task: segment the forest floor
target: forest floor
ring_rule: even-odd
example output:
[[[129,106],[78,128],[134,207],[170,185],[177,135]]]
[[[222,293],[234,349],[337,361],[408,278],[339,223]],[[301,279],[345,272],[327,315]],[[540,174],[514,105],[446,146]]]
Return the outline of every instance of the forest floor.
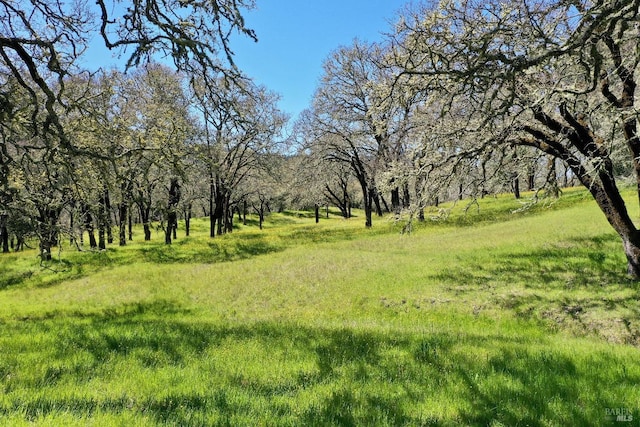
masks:
[[[140,229],[126,247],[113,247],[101,252],[79,252],[65,245],[46,266],[38,262],[36,251],[0,255],[0,425],[102,426],[203,425],[531,425],[614,425],[640,417],[640,285],[627,279],[621,243],[585,190],[566,190],[558,201],[543,201],[528,209],[511,196],[487,197],[471,205],[466,201],[429,210],[426,223],[415,222],[409,234],[402,222],[374,218],[374,228],[365,230],[362,215],[345,221],[334,212],[317,225],[309,212],[272,213],[261,231],[253,219],[230,234],[209,239],[206,219],[193,220],[191,237],[181,236],[169,247],[160,234],[143,243]]]

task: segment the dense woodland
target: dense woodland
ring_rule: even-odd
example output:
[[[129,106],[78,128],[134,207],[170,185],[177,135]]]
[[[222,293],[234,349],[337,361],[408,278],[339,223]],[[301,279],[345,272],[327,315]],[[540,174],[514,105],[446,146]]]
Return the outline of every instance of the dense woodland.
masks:
[[[324,71],[311,104],[294,122],[277,108],[278,95],[256,84],[236,67],[229,42],[232,33],[258,39],[241,15],[254,1],[134,0],[129,6],[100,0],[94,3],[35,0],[20,3],[0,0],[0,242],[4,253],[37,242],[42,260],[48,260],[60,239],[68,239],[81,250],[100,250],[111,244],[127,245],[134,222],[144,224],[144,239],[151,239],[152,229],[162,230],[167,244],[188,231],[191,216],[209,216],[211,237],[233,231],[233,221],[242,221],[250,211],[262,219],[269,211],[336,206],[347,219],[353,207],[365,210],[364,226],[371,227],[375,217],[389,213],[411,220],[424,220],[424,208],[447,200],[480,198],[498,193],[531,190],[538,196],[558,196],[561,187],[580,183],[587,187],[622,241],[631,277],[640,277],[640,235],[618,190],[627,181],[640,188],[640,141],[637,134],[636,73],[640,59],[639,2],[626,0],[506,2],[478,0],[430,2],[401,9],[383,43],[358,41],[337,48],[324,62]],[[128,59],[125,69],[84,70],[81,59],[93,36]],[[178,219],[184,219],[185,229],[177,231]]]

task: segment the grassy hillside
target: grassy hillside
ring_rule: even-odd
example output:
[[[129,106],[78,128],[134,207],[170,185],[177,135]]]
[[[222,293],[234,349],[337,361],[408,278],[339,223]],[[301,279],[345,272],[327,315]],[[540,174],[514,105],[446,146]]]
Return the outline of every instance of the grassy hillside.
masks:
[[[364,230],[362,217],[345,221],[333,215],[317,224],[306,213],[273,214],[262,232],[252,223],[230,235],[208,239],[205,221],[195,221],[193,236],[166,247],[160,238],[98,253],[78,253],[65,247],[55,262],[43,269],[32,252],[0,256],[0,424],[13,425],[476,425],[616,425],[616,413],[640,418],[640,331],[639,286],[626,280],[624,258],[617,238],[586,193],[569,190],[560,201],[513,214],[521,205],[510,197],[486,198],[477,205],[458,204],[449,211],[429,212],[427,224],[415,224],[412,233],[400,233],[402,225],[379,219],[372,230]]]

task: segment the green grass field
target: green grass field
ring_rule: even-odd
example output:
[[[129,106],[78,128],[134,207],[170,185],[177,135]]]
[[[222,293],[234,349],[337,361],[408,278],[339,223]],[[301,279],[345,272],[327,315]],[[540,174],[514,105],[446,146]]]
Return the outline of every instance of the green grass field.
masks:
[[[331,425],[483,425],[500,426],[637,425],[640,418],[640,287],[625,277],[625,260],[617,237],[586,192],[572,189],[558,201],[513,214],[522,205],[511,197],[486,198],[465,211],[463,202],[453,207],[447,219],[414,224],[412,233],[401,233],[402,225],[380,218],[366,231],[362,217],[345,220],[333,215],[317,224],[305,213],[272,214],[261,232],[253,222],[224,237],[207,238],[206,220],[195,220],[191,236],[166,247],[160,234],[150,242],[142,242],[141,230],[130,245],[97,253],[79,253],[65,246],[52,263],[43,269],[33,251],[0,256],[0,425],[88,426]]]

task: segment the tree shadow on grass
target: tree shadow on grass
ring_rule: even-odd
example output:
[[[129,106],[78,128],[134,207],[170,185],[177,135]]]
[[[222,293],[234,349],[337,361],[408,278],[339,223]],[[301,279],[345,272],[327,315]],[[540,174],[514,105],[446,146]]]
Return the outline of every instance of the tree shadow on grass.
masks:
[[[24,281],[29,279],[33,275],[33,271],[29,270],[24,272],[10,271],[0,271],[0,290],[21,284]]]
[[[248,259],[258,256],[280,252],[290,247],[310,243],[334,242],[352,239],[363,232],[349,229],[330,229],[311,226],[294,227],[288,232],[272,234],[253,231],[243,231],[229,235],[209,239],[205,238],[181,238],[176,240],[169,246],[160,241],[142,242],[122,248],[108,248],[102,251],[67,252],[61,260],[53,259],[47,269],[38,267],[35,274],[31,272],[23,274],[16,273],[0,278],[0,289],[22,285],[28,282],[38,287],[47,287],[54,286],[68,280],[78,279],[106,269],[137,264],[143,262],[155,264],[184,264],[188,263],[209,264],[228,262]],[[285,222],[292,219],[281,217]],[[383,229],[376,233],[388,232]]]
[[[465,263],[442,271],[433,276],[433,280],[442,284],[446,292],[452,293],[454,297],[466,297],[485,304],[514,312],[519,317],[541,319],[554,328],[565,328],[576,332],[599,335],[611,341],[640,344],[640,314],[637,309],[639,285],[626,276],[626,262],[616,235],[604,234],[599,236],[562,241],[534,251],[515,251],[507,253],[483,254],[478,261]]]
[[[110,248],[104,251],[72,253],[68,258],[59,260],[55,259],[48,263],[45,268],[39,266],[32,270],[24,272],[11,272],[0,277],[0,291],[6,288],[19,286],[29,282],[38,287],[48,287],[55,286],[65,281],[79,279],[113,267],[134,265],[143,262],[157,264],[184,264],[188,263],[209,264],[236,261],[283,251],[288,246],[276,240],[271,242],[265,235],[258,233],[243,233],[241,237],[222,241],[220,238],[209,240],[197,240],[183,239],[175,241],[171,246],[159,242],[147,243],[120,249]]]
[[[506,425],[521,425],[538,426],[547,425],[547,420],[560,417],[570,421],[572,425],[587,425],[600,424],[594,419],[589,420],[578,403],[565,409],[566,413],[556,414],[550,403],[559,400],[569,402],[579,402],[581,391],[571,384],[567,384],[563,379],[579,375],[573,360],[567,356],[550,351],[532,352],[526,349],[504,350],[500,353],[488,359],[488,369],[500,376],[499,381],[508,387],[497,392],[484,386],[470,372],[458,369],[459,376],[474,397],[471,409],[464,412],[463,418],[468,425],[489,425],[492,420],[499,419]],[[528,402],[522,405],[524,399]]]
[[[114,415],[125,413],[152,418],[155,423],[169,425],[224,425],[250,419],[254,424],[287,425],[486,425],[496,422],[508,425],[562,425],[603,425],[605,408],[615,408],[640,399],[630,394],[622,401],[614,401],[606,391],[607,384],[627,384],[627,391],[640,381],[640,363],[609,352],[596,355],[609,368],[600,370],[579,364],[566,350],[556,349],[543,338],[513,337],[474,332],[452,335],[438,333],[415,335],[393,332],[362,331],[351,328],[324,328],[272,322],[233,324],[207,322],[171,302],[132,305],[101,314],[58,317],[20,322],[5,332],[22,345],[6,348],[0,358],[0,384],[6,395],[0,406],[0,415],[13,416],[20,414],[30,422],[44,416],[66,413],[85,421],[97,413]],[[139,375],[137,382],[153,384],[121,394],[118,377],[129,372]],[[29,366],[20,355],[39,351],[44,341],[54,347],[47,357],[36,358],[38,366]],[[192,370],[200,371],[202,384],[193,384]],[[46,336],[25,346],[25,336]],[[100,394],[86,392],[94,384],[100,384]],[[56,392],[57,388],[71,386],[78,392]],[[472,349],[479,349],[487,356],[476,358]],[[158,372],[163,372],[167,381],[159,383]],[[26,372],[40,372],[30,380]],[[213,368],[209,359],[217,358]],[[276,375],[274,370],[288,368]]]
[[[612,285],[632,285],[626,274],[626,264],[617,237],[609,234],[591,238],[574,239],[555,244],[551,244],[541,249],[530,251],[515,251],[508,253],[501,252],[494,254],[488,253],[481,255],[481,262],[470,262],[461,267],[455,267],[440,272],[433,277],[445,282],[456,283],[473,287],[486,285],[490,282],[498,280],[513,283],[523,283],[526,288],[538,286],[544,288],[551,286],[567,288],[574,286],[588,287]]]
[[[277,242],[269,241],[265,236],[258,233],[245,233],[238,239],[220,241],[220,238],[206,241],[192,241],[186,240],[178,241],[173,245],[156,245],[135,249],[140,256],[131,261],[140,260],[147,262],[162,264],[169,263],[201,263],[205,264],[235,261],[285,250],[285,246]]]

